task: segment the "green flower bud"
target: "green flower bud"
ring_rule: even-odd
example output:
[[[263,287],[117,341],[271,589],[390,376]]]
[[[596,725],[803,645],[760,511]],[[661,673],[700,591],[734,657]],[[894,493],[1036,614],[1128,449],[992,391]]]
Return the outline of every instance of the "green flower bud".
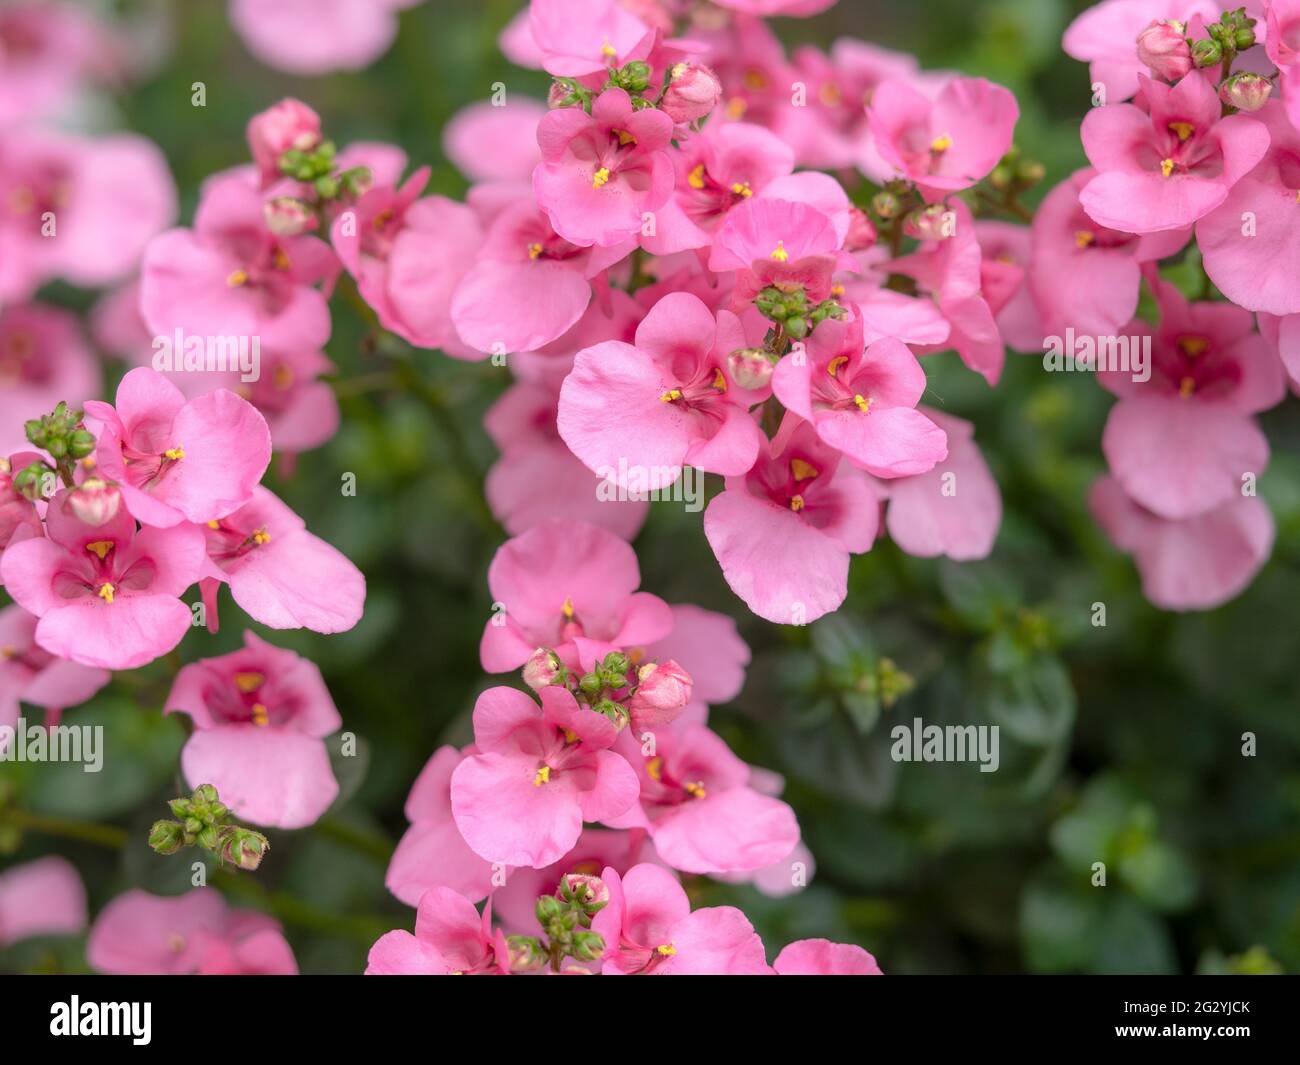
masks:
[[[794,339],[803,339],[808,335],[809,329],[807,320],[802,317],[793,317],[786,320],[785,327],[787,334]]]
[[[572,956],[581,961],[594,961],[600,958],[605,950],[605,942],[600,934],[588,931],[575,933],[573,939]]]
[[[154,823],[150,831],[148,842],[150,847],[159,854],[170,855],[180,850],[184,844],[184,826],[178,822],[167,820],[159,820]]]
[[[79,429],[73,432],[68,442],[68,452],[71,458],[78,460],[84,459],[94,452],[96,445],[96,439],[93,434],[83,429]]]
[[[1193,61],[1197,67],[1204,67],[1216,65],[1223,60],[1223,49],[1217,41],[1210,39],[1202,39],[1193,43],[1192,50]]]

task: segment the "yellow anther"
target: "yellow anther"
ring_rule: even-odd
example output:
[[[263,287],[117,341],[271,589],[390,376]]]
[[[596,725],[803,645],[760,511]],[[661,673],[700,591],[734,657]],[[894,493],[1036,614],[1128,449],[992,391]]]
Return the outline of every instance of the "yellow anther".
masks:
[[[16,649],[11,646],[0,646],[0,660],[8,660],[16,657],[17,653]]]
[[[700,799],[707,797],[707,793],[702,782],[696,781],[687,783],[682,787],[688,794],[695,798]]]
[[[1173,121],[1168,124],[1168,128],[1177,135],[1179,141],[1185,141],[1191,136],[1196,127],[1191,123],[1183,121]]]
[[[108,604],[113,604],[116,590],[112,583],[106,582],[98,589],[97,596],[102,599]]]
[[[733,97],[726,105],[725,110],[728,117],[733,120],[738,120],[744,115],[748,107],[748,103],[744,98],[738,97]]]
[[[208,528],[215,531],[220,529],[220,522],[216,520],[212,520],[207,523]]]
[[[657,756],[648,760],[646,764],[646,771],[648,776],[656,782],[660,782],[662,778],[662,757]]]
[[[727,382],[725,376],[720,368],[715,367],[712,386],[715,390],[726,393],[727,389]]]
[[[271,542],[272,538],[264,527],[258,529],[253,533],[251,538],[254,543],[261,546]]]
[[[1161,170],[1162,176],[1166,178],[1170,177],[1174,169],[1175,164],[1172,158],[1166,158],[1161,163]]]
[[[606,167],[601,167],[593,174],[592,185],[593,189],[598,189],[604,186],[610,180],[610,170]]]
[[[803,459],[795,458],[790,461],[790,467],[791,473],[796,481],[802,481],[816,479],[819,475],[819,470]]]
[[[251,709],[252,715],[252,721],[255,726],[264,727],[269,724],[268,711],[266,706],[261,703],[255,703]]]
[[[179,461],[185,458],[186,454],[183,447],[174,447],[163,452],[163,457],[171,461]]]
[[[290,259],[282,249],[277,248],[272,259],[277,270],[288,272],[291,268],[292,264]]]
[[[1204,354],[1209,346],[1209,339],[1203,336],[1184,336],[1179,339],[1178,344],[1181,351],[1189,358],[1196,358]]]
[[[249,671],[245,672],[237,672],[234,677],[235,686],[242,694],[250,694],[260,688],[265,682],[265,676],[258,672]]]
[[[950,149],[953,145],[953,139],[949,134],[945,133],[934,138],[930,145],[931,151],[937,153],[941,153]]]
[[[530,260],[536,260],[543,254],[543,244],[534,242],[528,245],[528,253]]]
[[[1179,393],[1180,397],[1185,399],[1190,397],[1194,393],[1196,386],[1195,380],[1189,376],[1184,376],[1179,383]]]
[[[753,197],[753,190],[747,182],[734,182],[731,187],[731,191],[735,194],[745,198]]]
[[[247,272],[241,269],[237,269],[227,276],[227,286],[236,287],[246,284],[249,279]]]
[[[701,190],[705,188],[705,165],[701,163],[692,168],[688,174],[687,179],[688,184],[694,189]]]
[[[601,54],[606,58],[614,59],[617,55],[617,50],[606,40],[601,48]]]
[[[576,733],[569,729],[564,729],[562,730],[566,743],[570,744],[577,743],[578,737]]]
[[[644,648],[638,647],[634,647],[625,651],[630,662],[634,666],[638,666],[645,656],[645,652]]]
[[[105,540],[92,542],[86,545],[86,550],[96,555],[103,562],[108,552],[115,546],[113,542]]]
[[[615,133],[621,146],[635,145],[637,141],[636,137],[631,133],[625,130],[618,129],[611,131]]]
[[[571,598],[566,598],[563,603],[561,608],[563,616],[568,620],[572,620],[574,616],[575,612],[574,606]]]
[[[770,258],[775,261],[784,262],[789,260],[789,253],[784,249],[783,240],[778,240],[777,246],[770,254]]]
[[[661,402],[672,402],[682,398],[682,393],[680,389],[674,388],[663,392],[659,398]]]
[[[804,508],[805,502],[803,497],[801,494],[797,494],[791,497],[789,505],[791,510],[794,512],[799,512]]]
[[[858,409],[864,413],[868,413],[873,400],[869,398],[865,398],[859,394],[854,395],[854,402]]]
[[[845,289],[842,284],[836,283],[831,287],[831,296],[837,298],[843,296],[845,293]]]
[[[836,377],[839,369],[850,360],[848,355],[839,355],[830,360],[827,366],[827,372],[830,377]]]
[[[843,99],[843,95],[838,85],[834,82],[826,82],[819,88],[818,95],[822,103],[829,107],[834,107],[839,105]]]
[[[1076,246],[1081,249],[1086,248],[1093,244],[1096,239],[1096,235],[1093,231],[1087,230],[1077,230],[1074,235]]]
[[[538,769],[533,781],[534,787],[539,787],[549,782],[550,779],[551,769],[548,765],[543,765]]]
[[[656,951],[660,956],[669,957],[676,955],[677,951],[674,945],[670,943],[666,943],[656,947]]]
[[[284,364],[280,364],[275,367],[272,375],[274,384],[277,390],[282,391],[290,390],[296,379],[294,372],[290,367]]]
[[[761,70],[751,69],[746,72],[744,79],[745,86],[749,89],[756,92],[761,91],[766,88],[768,83],[766,77]]]

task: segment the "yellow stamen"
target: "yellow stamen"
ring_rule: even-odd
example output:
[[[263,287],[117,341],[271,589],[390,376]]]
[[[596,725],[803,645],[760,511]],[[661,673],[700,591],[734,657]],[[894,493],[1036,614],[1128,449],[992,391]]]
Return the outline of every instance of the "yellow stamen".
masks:
[[[108,604],[114,603],[115,588],[111,583],[105,582],[100,588],[97,593],[98,597],[104,600]]]
[[[265,682],[265,676],[258,672],[237,672],[234,677],[235,686],[242,694],[250,694],[260,688]]]
[[[645,652],[644,648],[638,647],[627,649],[626,653],[632,666],[638,666],[645,656]]]
[[[548,765],[543,765],[538,769],[533,782],[535,787],[539,787],[549,782],[550,779],[551,769]]]
[[[562,614],[567,620],[571,620],[574,616],[575,612],[574,606],[571,598],[566,598],[562,605]]]
[[[1191,136],[1195,129],[1194,124],[1183,121],[1173,121],[1168,124],[1168,128],[1175,133],[1180,141],[1185,141]]]
[[[620,146],[635,145],[637,141],[636,137],[631,133],[625,130],[617,129],[612,131],[617,135]]]
[[[753,190],[747,182],[734,182],[731,187],[731,191],[735,194],[745,198],[753,197]]]
[[[212,530],[220,530],[220,522],[216,520],[212,520],[207,523],[208,528]]]
[[[672,402],[682,398],[682,393],[680,389],[673,388],[661,394],[659,398],[661,402]]]
[[[752,91],[761,91],[767,87],[767,79],[761,71],[754,69],[747,71],[744,77],[745,86]]]
[[[102,563],[108,553],[115,546],[113,542],[107,540],[91,542],[86,545],[86,550],[96,555]]]
[[[566,743],[571,744],[577,742],[578,738],[576,733],[569,729],[564,729],[562,730]]]
[[[1096,236],[1094,232],[1087,230],[1077,230],[1074,235],[1076,246],[1081,249],[1089,247],[1095,242]]]
[[[727,384],[725,376],[720,368],[715,368],[712,386],[715,390],[725,393],[727,390]]]
[[[1181,351],[1189,358],[1196,358],[1205,353],[1209,346],[1209,339],[1203,336],[1184,336],[1179,339],[1178,344]]]
[[[842,102],[843,96],[839,86],[833,82],[826,82],[820,88],[818,94],[822,103],[829,107],[833,107],[837,106]]]
[[[272,538],[264,527],[255,531],[251,538],[255,544],[261,546],[271,542]]]
[[[164,452],[163,457],[171,461],[180,461],[186,457],[186,453],[183,447],[174,447]]]
[[[277,249],[273,257],[273,261],[276,268],[282,271],[286,271],[290,270],[292,263],[286,253],[281,249]]]
[[[1171,176],[1175,165],[1172,158],[1166,158],[1161,163],[1161,172],[1163,177],[1167,178]]]
[[[255,726],[264,727],[269,724],[268,711],[266,706],[260,703],[255,703],[251,709],[252,713],[252,721]]]
[[[657,756],[648,760],[646,764],[646,771],[648,776],[656,782],[660,782],[662,778],[662,758]]]
[[[656,947],[656,951],[660,956],[668,957],[676,955],[677,953],[675,946],[669,942]]]
[[[598,189],[602,187],[609,181],[610,173],[607,167],[601,167],[593,174],[592,185],[593,189]]]
[[[1187,399],[1194,393],[1196,386],[1195,380],[1189,376],[1184,376],[1179,383],[1179,394],[1181,398]]]
[[[94,469],[97,464],[97,462],[94,456],[88,456],[82,460],[81,465],[87,469]]]
[[[237,269],[230,274],[227,279],[228,286],[233,287],[237,287],[246,284],[249,279],[247,272],[241,269]]]
[[[831,292],[831,296],[837,298],[843,296],[845,293],[845,289],[843,285],[837,283],[832,286]]]
[[[605,58],[615,58],[617,55],[617,50],[606,40],[602,46],[601,53]]]
[[[833,358],[827,365],[827,372],[830,377],[836,377],[839,369],[850,360],[848,355],[840,355]]]
[[[296,378],[293,370],[285,364],[280,364],[275,367],[272,375],[274,384],[277,390],[282,391],[286,391],[290,389],[294,383]]]
[[[871,398],[865,398],[859,394],[854,395],[854,404],[864,413],[868,413],[872,402]]]
[[[705,185],[704,174],[705,176],[705,165],[702,163],[696,166],[689,172],[687,180],[690,187],[699,190],[704,189]]]
[[[0,647],[0,660],[8,660],[16,657],[17,653],[16,649],[11,646]]]
[[[685,791],[693,797],[699,799],[707,798],[707,793],[702,783],[697,781],[688,783],[683,786]]]
[[[733,120],[738,120],[744,115],[748,107],[747,101],[740,97],[736,97],[727,102],[725,109],[727,116]]]
[[[540,243],[532,243],[528,245],[528,253],[530,260],[536,260],[542,255],[543,249],[543,245]]]
[[[792,474],[796,481],[812,480],[819,476],[819,470],[804,460],[797,458],[793,458],[790,463],[790,469]]]
[[[770,258],[775,261],[784,262],[788,261],[789,257],[789,253],[784,249],[783,240],[778,240],[777,246],[770,254]]]
[[[803,496],[799,494],[797,494],[791,497],[789,505],[791,510],[794,512],[799,512],[804,508],[805,502]]]
[[[932,152],[941,153],[950,149],[953,145],[953,139],[949,134],[945,133],[933,139],[930,146]]]

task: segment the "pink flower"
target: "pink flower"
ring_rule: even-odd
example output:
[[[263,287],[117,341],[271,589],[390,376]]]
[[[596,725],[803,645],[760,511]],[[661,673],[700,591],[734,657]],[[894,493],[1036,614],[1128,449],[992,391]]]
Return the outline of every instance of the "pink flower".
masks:
[[[729,376],[728,353],[746,345],[739,319],[724,310],[716,318],[696,296],[677,292],[661,299],[638,326],[634,346],[614,340],[580,351],[560,393],[558,430],[572,451],[596,474],[624,487],[653,490],[674,482],[687,465],[726,475],[742,475],[754,465],[763,435],[747,409],[757,397],[739,387]]]
[[[240,818],[255,824],[290,829],[303,828],[317,821],[339,793],[323,738],[338,730],[342,721],[316,665],[293,652],[274,647],[246,630],[243,648],[230,654],[193,663],[180,670],[163,710],[188,714],[195,727],[182,752],[181,764],[191,788],[207,782],[216,786],[222,800]]]
[[[629,728],[620,735],[618,748],[635,770],[640,782],[639,802],[609,822],[612,827],[648,829],[659,857],[669,866],[690,873],[714,874],[759,870],[788,856],[800,839],[799,825],[789,805],[755,789],[752,768],[737,757],[718,736],[703,725],[683,720],[645,734]],[[653,738],[652,754],[645,754],[647,738]]]
[[[495,554],[487,575],[493,601],[502,608],[486,624],[480,646],[482,666],[488,672],[504,672],[520,668],[538,646],[552,648],[572,665],[578,660],[574,640],[588,639],[619,647],[649,644],[668,635],[673,625],[670,607],[655,595],[635,591],[641,579],[635,554],[628,544],[607,530],[579,522],[547,521],[506,542]]]
[[[779,953],[773,965],[778,975],[796,976],[841,975],[862,976],[883,975],[874,957],[862,948],[855,945],[833,943],[824,939],[807,939],[791,943]]]
[[[176,897],[160,897],[135,888],[117,897],[96,917],[87,945],[87,959],[93,970],[114,975],[298,975],[298,965],[277,921],[256,911],[230,909],[214,888],[198,888]]]
[[[712,70],[701,64],[683,62],[672,68],[669,83],[659,106],[675,123],[689,123],[708,116],[717,104],[722,94],[722,85]]]
[[[152,240],[145,252],[141,277],[141,312],[152,335],[172,336],[178,328],[194,337],[259,337],[262,347],[277,350],[321,348],[330,335],[330,318],[325,296],[313,285],[332,285],[340,264],[328,246],[313,236],[278,237],[268,229],[257,174],[250,166],[216,174],[204,183],[193,229],[172,229]]]
[[[981,252],[981,288],[995,316],[995,323],[1007,346],[1017,351],[1025,352],[1042,350],[1044,335],[1042,320],[1029,285],[1029,268],[1032,255],[1032,234],[1029,226],[1001,221],[983,220],[975,222],[976,236]]]
[[[613,723],[602,715],[578,705],[569,691],[553,686],[540,692],[541,708],[529,696],[511,688],[492,688],[479,697],[474,710],[475,752],[455,769],[451,781],[451,805],[456,824],[471,849],[487,861],[540,868],[555,862],[576,845],[584,822],[605,821],[624,813],[637,801],[637,776],[624,759],[609,750],[619,735]]]
[[[361,572],[338,550],[307,531],[304,521],[266,488],[257,487],[249,504],[209,525],[205,530],[208,561],[203,582],[203,599],[207,606],[209,630],[217,631],[216,591],[219,583],[228,583],[235,602],[257,622],[275,629],[307,628],[325,634],[349,631],[362,617],[367,584]]]
[[[601,499],[601,481],[570,450],[559,436],[556,425],[557,393],[545,385],[521,381],[509,387],[487,412],[484,425],[503,454],[488,473],[484,491],[494,515],[511,535],[518,535],[545,521],[555,519],[587,522],[607,529],[625,540],[633,539],[647,518],[649,501],[641,499]]]
[[[739,311],[762,289],[772,285],[786,292],[803,287],[811,304],[829,297],[832,275],[840,260],[837,254],[845,233],[837,231],[832,219],[812,205],[773,197],[749,199],[732,209],[714,239],[708,265],[715,272],[739,270],[732,307]]]
[[[654,32],[616,0],[533,0],[529,7],[528,17],[532,40],[545,70],[552,75],[582,77],[625,65],[630,61],[647,59],[654,40]]]
[[[369,65],[388,50],[397,32],[397,13],[422,0],[231,0],[229,11],[230,22],[251,53],[268,66],[295,74],[313,76],[340,70],[359,70]]]
[[[1254,118],[1239,114],[1220,119],[1221,108],[1214,87],[1196,70],[1171,87],[1139,75],[1142,97],[1149,111],[1130,103],[1093,108],[1083,121],[1081,135],[1086,153],[1098,173],[1080,192],[1080,203],[1091,218],[1108,228],[1137,233],[1176,229],[1192,224],[1223,203],[1233,185],[1259,162],[1269,145],[1269,130]]]
[[[1179,20],[1187,23],[1195,16],[1203,16],[1205,23],[1218,21],[1223,6],[1214,0],[1104,0],[1079,14],[1066,30],[1062,42],[1063,50],[1075,59],[1090,63],[1090,82],[1103,84],[1105,91],[1104,104],[1115,104],[1132,97],[1138,90],[1139,75],[1145,73],[1146,67],[1135,45],[1138,37],[1154,20]]]
[[[87,926],[87,908],[85,890],[77,870],[65,858],[48,856],[29,862],[13,866],[0,875],[0,950],[26,938],[53,935],[77,935]]]
[[[1155,76],[1171,82],[1178,81],[1190,72],[1193,66],[1190,45],[1187,39],[1185,25],[1174,20],[1156,18],[1137,36],[1137,56]]]
[[[122,43],[96,13],[74,3],[43,0],[15,0],[0,7],[0,39],[6,42],[4,64],[0,71],[0,126],[45,119],[64,108],[83,83],[107,81],[121,73]]]
[[[416,906],[427,891],[439,887],[450,888],[473,903],[493,893],[493,866],[472,851],[461,835],[453,817],[451,799],[451,779],[454,771],[474,750],[470,747],[463,753],[448,745],[436,750],[418,776],[406,800],[404,811],[410,825],[399,842],[388,867],[385,882],[391,892],[407,905]]]
[[[865,347],[861,319],[849,321],[825,320],[811,335],[806,351],[786,356],[777,364],[772,381],[774,393],[787,409],[813,425],[820,441],[844,454],[851,462],[881,478],[916,475],[932,468],[948,454],[944,433],[928,418],[915,409],[926,388],[926,375],[909,349],[899,341],[887,337]]]
[[[1276,530],[1267,505],[1257,497],[1236,494],[1194,516],[1176,521],[1163,518],[1130,499],[1114,477],[1102,477],[1094,484],[1089,499],[1094,516],[1118,548],[1134,555],[1145,596],[1160,609],[1179,611],[1211,609],[1235,597],[1250,584],[1271,553]]]
[[[76,316],[68,311],[41,303],[11,305],[0,310],[0,454],[30,449],[24,430],[24,422],[50,413],[61,400],[74,409],[85,400],[98,394],[102,386],[102,375],[99,363],[83,339]]]
[[[1262,335],[1281,360],[1288,376],[1292,392],[1300,395],[1300,315],[1276,316],[1260,313],[1257,317],[1259,328]]]
[[[979,78],[954,78],[949,81],[933,101],[903,80],[886,80],[875,88],[869,109],[870,129],[875,148],[897,174],[918,183],[930,195],[971,187],[990,173],[1010,147],[1019,112],[1015,97],[1006,88]]]
[[[693,679],[676,661],[669,660],[647,663],[638,669],[638,685],[627,705],[631,716],[631,725],[638,734],[644,729],[664,726],[676,719],[693,697]]]
[[[148,241],[175,220],[177,195],[165,161],[155,144],[129,133],[94,139],[69,137],[31,129],[13,129],[0,134],[0,160],[6,209],[0,216],[0,298],[7,302],[28,299],[41,284],[56,278],[84,287],[98,287],[124,279],[138,263]]]
[[[40,536],[44,534],[44,528],[35,504],[13,488],[13,477],[28,465],[41,459],[36,453],[20,453],[7,459],[0,458],[0,558],[2,558],[4,549],[14,542],[23,540],[33,535]],[[4,583],[0,579],[0,588]]]
[[[255,115],[249,121],[246,134],[251,154],[259,172],[263,189],[283,179],[279,164],[281,156],[291,150],[310,152],[321,143],[321,120],[314,110],[297,99],[285,98],[270,108]]]
[[[889,499],[885,519],[890,537],[909,555],[928,558],[943,555],[956,560],[984,559],[991,551],[1001,523],[1002,509],[1000,491],[974,440],[974,428],[969,422],[929,409],[928,416],[946,432],[949,457],[924,474],[882,482],[879,491]]]
[[[607,943],[601,972],[606,975],[770,975],[761,940],[741,911],[733,907],[709,907],[692,912],[686,892],[671,873],[655,865],[641,863],[622,876],[613,868],[605,868],[600,877],[610,891],[610,901],[594,918],[592,927]]]
[[[745,683],[745,671],[751,659],[750,648],[740,635],[735,621],[726,615],[688,604],[673,604],[672,609],[672,633],[643,648],[641,660],[675,660],[690,676],[693,682],[692,699],[710,705],[726,704],[739,695]]]
[[[1252,117],[1266,127],[1272,140],[1262,162],[1232,187],[1222,205],[1197,222],[1196,233],[1206,272],[1225,296],[1246,309],[1283,315],[1300,312],[1300,232],[1300,136],[1277,103],[1269,103]]]
[[[548,110],[543,102],[513,94],[500,106],[490,100],[472,104],[457,112],[443,130],[442,143],[447,158],[471,181],[498,181],[527,182],[541,158],[536,135],[537,126]]]
[[[537,128],[537,139],[542,151],[542,161],[534,172],[533,185],[538,204],[545,210],[557,234],[577,246],[615,246],[641,233],[644,213],[658,209],[672,195],[674,184],[672,164],[667,151],[674,121],[662,111],[651,109],[636,111],[626,91],[614,88],[604,91],[593,103],[591,115],[577,107],[549,111]]]
[[[111,676],[106,670],[88,667],[50,654],[36,644],[37,619],[19,606],[0,608],[0,693],[0,725],[15,727],[20,702],[44,708],[54,716],[63,710],[80,705],[90,699],[109,683]],[[0,918],[0,936],[3,936],[3,920]]]
[[[745,14],[767,17],[780,15],[804,17],[820,13],[834,5],[838,0],[714,0],[718,5]]]
[[[1225,303],[1188,303],[1170,283],[1154,283],[1162,320],[1155,329],[1135,321],[1129,328],[1132,344],[1149,335],[1152,350],[1150,379],[1140,383],[1122,371],[1100,371],[1099,381],[1121,398],[1110,413],[1101,442],[1114,477],[1133,500],[1167,519],[1180,520],[1206,512],[1241,494],[1244,474],[1261,474],[1269,460],[1268,443],[1252,416],[1284,399],[1285,381],[1281,364],[1256,332],[1250,313]]]
[[[134,519],[124,510],[103,526],[85,525],[65,508],[66,489],[51,499],[46,518],[47,538],[33,538],[9,546],[0,562],[6,590],[18,604],[41,619],[35,634],[37,644],[48,653],[93,667],[112,670],[137,668],[176,648],[191,626],[191,609],[178,598],[198,579],[203,560],[202,534],[193,526],[183,525],[168,529],[148,528],[136,532]]]
[[[1063,336],[1068,328],[1092,337],[1117,336],[1136,313],[1141,279],[1141,264],[1172,256],[1185,245],[1190,235],[1186,228],[1138,236],[1099,225],[1082,209],[1078,194],[1098,173],[1085,167],[1051,190],[1038,208],[1032,226],[1032,251],[1027,283],[1043,320],[1040,342],[1046,335]]]
[[[202,523],[222,518],[249,502],[269,463],[272,445],[265,420],[248,402],[222,389],[186,403],[183,393],[160,373],[146,367],[130,371],[119,385],[114,406],[97,400],[86,404],[86,413],[98,438],[96,457],[98,474],[118,483],[128,510],[142,523],[166,529],[185,521]]]
[[[376,941],[369,953],[366,975],[509,975],[509,950],[504,933],[491,929],[491,905],[486,906],[481,917],[472,902],[448,888],[436,887],[426,892],[419,901],[414,935],[403,930],[390,931]]]
[[[704,532],[730,587],[759,616],[778,624],[803,624],[839,608],[847,593],[849,554],[868,551],[876,538],[880,503],[861,472],[840,464],[840,453],[819,441],[813,424],[788,418],[782,431],[745,478],[728,478],[725,491],[711,501],[704,516]]]

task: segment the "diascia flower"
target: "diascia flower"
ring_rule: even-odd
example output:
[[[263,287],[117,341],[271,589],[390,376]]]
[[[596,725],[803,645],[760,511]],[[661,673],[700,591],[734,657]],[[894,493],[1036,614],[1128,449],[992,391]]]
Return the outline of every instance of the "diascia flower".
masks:
[[[397,31],[397,12],[418,4],[422,0],[231,0],[229,10],[230,22],[253,54],[270,67],[302,75],[319,75],[338,70],[356,70],[368,66],[388,49]]]
[[[743,475],[755,464],[763,435],[747,409],[759,397],[737,385],[728,368],[728,353],[745,346],[745,334],[736,316],[722,310],[716,319],[701,300],[688,293],[672,293],[659,301],[637,328],[634,345],[611,341],[580,351],[559,395],[558,430],[573,452],[598,475],[626,487],[631,476],[639,479],[633,487],[650,491],[674,482],[686,465],[729,476]]]
[[[143,524],[166,528],[188,521],[201,523],[222,518],[248,503],[270,462],[272,440],[264,418],[251,404],[227,390],[219,390],[187,402],[183,392],[152,368],[138,368],[128,373],[119,386],[114,405],[94,400],[85,404],[88,418],[98,437],[96,460],[99,474],[118,483],[126,506]]]
[[[106,670],[89,667],[55,656],[39,647],[34,640],[39,619],[15,604],[0,610],[0,725],[13,727],[18,719],[19,701],[47,709],[47,715],[55,720],[62,710],[80,705],[90,699],[110,681],[111,676]]]
[[[414,935],[403,930],[394,930],[381,937],[370,949],[366,975],[509,975],[510,951],[504,933],[491,927],[491,904],[486,905],[481,916],[470,901],[448,888],[438,887],[427,891],[419,901]]]
[[[87,926],[87,906],[85,889],[77,870],[66,860],[57,856],[49,856],[13,866],[0,875],[0,950],[29,937],[53,935],[77,935]]]
[[[100,366],[82,336],[75,316],[66,310],[41,303],[7,305],[0,312],[0,455],[30,448],[23,428],[24,422],[50,413],[61,400],[74,407],[100,393],[102,376]]]
[[[278,648],[245,631],[243,648],[230,654],[193,663],[181,669],[163,708],[165,713],[182,712],[189,716],[195,726],[181,753],[181,766],[191,788],[206,782],[216,787],[223,803],[244,821],[294,830],[315,823],[339,793],[323,737],[337,731],[342,721],[316,665],[292,652]]]
[[[791,943],[780,952],[772,965],[778,975],[855,975],[859,976],[882,975],[881,969],[872,955],[857,945],[837,944],[824,939],[808,939]]]
[[[51,500],[46,517],[46,536],[11,545],[0,560],[6,590],[20,606],[40,618],[35,637],[37,644],[49,653],[92,667],[112,670],[131,669],[145,664],[174,649],[191,627],[191,610],[179,597],[198,580],[203,561],[203,536],[193,525],[136,530],[134,519],[124,509],[106,523],[95,527],[79,521],[64,504],[69,493],[64,489]]]
[[[93,970],[116,975],[298,975],[298,964],[275,919],[254,911],[230,909],[218,891],[205,886],[175,897],[156,896],[137,889],[118,896],[96,918],[87,943],[87,959]]]
[[[611,720],[578,704],[567,690],[553,685],[540,691],[541,707],[529,696],[511,688],[492,688],[479,697],[474,710],[475,753],[456,768],[451,779],[451,805],[456,824],[472,850],[490,862],[539,868],[555,862],[576,845],[584,822],[606,821],[624,813],[636,801],[638,790],[636,774],[623,758],[609,750],[619,735]]]

